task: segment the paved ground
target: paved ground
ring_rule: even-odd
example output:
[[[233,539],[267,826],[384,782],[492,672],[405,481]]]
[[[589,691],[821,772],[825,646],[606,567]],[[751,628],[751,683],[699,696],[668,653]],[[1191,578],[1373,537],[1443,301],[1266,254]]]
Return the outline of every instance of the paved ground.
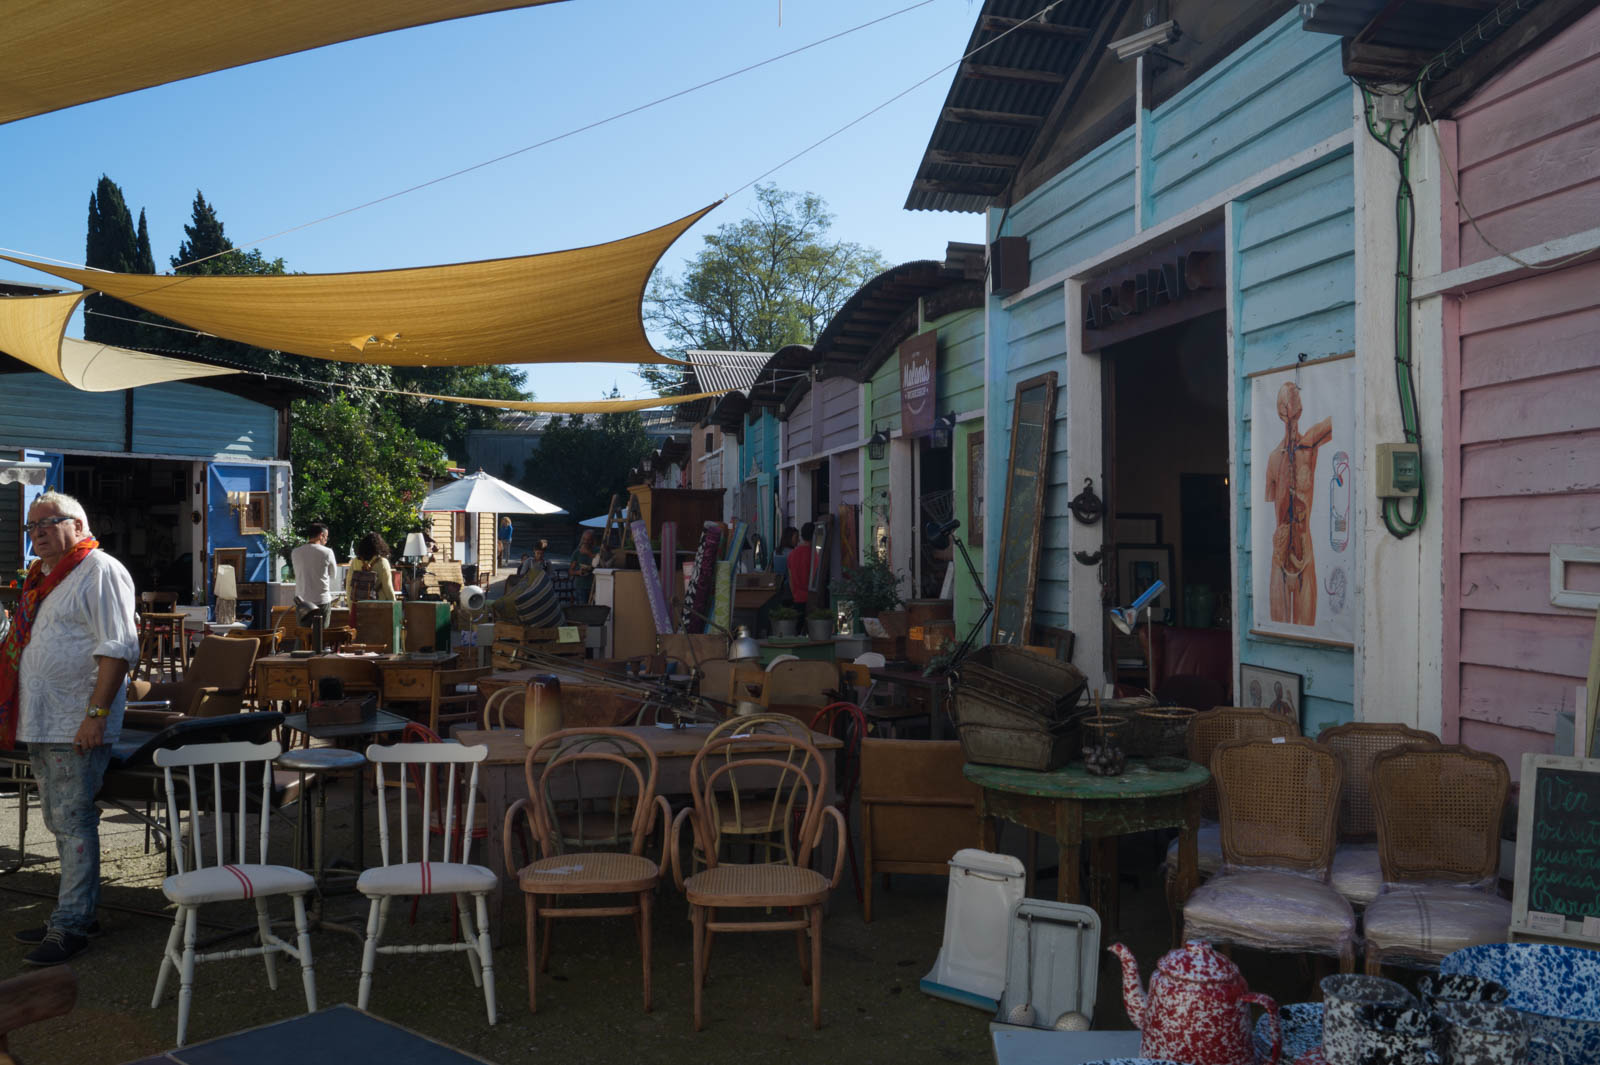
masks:
[[[540,978],[540,1013],[527,1013],[520,907],[496,954],[500,1023],[491,1027],[462,955],[381,958],[371,1008],[373,1012],[498,1063],[694,1062],[698,1065],[773,1060],[789,1062],[988,1062],[987,1015],[921,994],[917,981],[934,964],[943,932],[944,880],[896,876],[894,891],[875,895],[875,922],[864,925],[847,874],[823,930],[824,1027],[814,1032],[809,1025],[809,990],[802,985],[791,934],[719,936],[702,1033],[692,1031],[688,910],[669,882],[663,890],[655,927],[655,1011],[641,1012],[638,948],[629,922],[617,918],[558,924],[550,973]],[[25,1029],[11,1039],[12,1051],[32,1065],[110,1065],[161,1051],[172,1044],[176,1021],[175,991],[153,1010],[149,999],[170,919],[160,888],[162,856],[144,854],[142,826],[119,813],[106,819],[104,936],[77,962],[80,1002],[71,1016]],[[193,1042],[297,1014],[304,1009],[297,968],[281,961],[279,991],[269,992],[261,962],[242,958],[200,966],[190,1031]],[[19,964],[24,948],[9,943],[10,931],[42,923],[52,907],[56,884],[53,845],[33,810],[27,867],[0,880],[0,933]],[[1154,869],[1155,841],[1126,849],[1124,867],[1141,875],[1124,880],[1123,928],[1105,936],[1130,943],[1147,972],[1168,944],[1167,922]],[[320,1005],[355,1001],[361,949],[355,937],[326,930],[314,937]],[[1288,1003],[1310,994],[1310,970],[1295,961],[1246,954],[1240,959],[1255,986]],[[1127,1027],[1117,973],[1108,964],[1102,968],[1096,1027]],[[450,935],[448,904],[433,899],[410,930],[423,940],[443,941]],[[0,798],[0,858],[10,858],[16,830],[15,799]],[[328,914],[360,926],[366,912],[358,896],[331,898]],[[211,916],[219,926],[249,923],[245,908],[216,907]],[[287,859],[290,832],[280,822],[274,840]],[[348,809],[334,808],[335,831],[349,831]],[[397,913],[390,928],[403,929],[404,913]]]

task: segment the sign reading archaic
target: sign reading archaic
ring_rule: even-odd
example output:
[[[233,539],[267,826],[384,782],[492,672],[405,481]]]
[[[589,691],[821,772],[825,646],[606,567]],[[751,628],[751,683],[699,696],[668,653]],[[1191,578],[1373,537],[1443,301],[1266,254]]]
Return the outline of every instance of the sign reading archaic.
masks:
[[[1225,291],[1221,231],[1216,229],[1189,235],[1105,274],[1084,283],[1082,294],[1083,351],[1091,351],[1222,308]]]

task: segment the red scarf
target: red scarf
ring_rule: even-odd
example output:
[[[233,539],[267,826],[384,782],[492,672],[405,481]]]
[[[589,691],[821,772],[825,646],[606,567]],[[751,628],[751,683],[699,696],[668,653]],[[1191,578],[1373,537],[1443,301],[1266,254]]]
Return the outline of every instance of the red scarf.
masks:
[[[24,583],[19,603],[6,638],[0,642],[0,749],[14,748],[18,724],[18,700],[20,660],[43,600],[99,545],[94,538],[85,538],[59,559],[48,574],[44,574],[41,560],[36,559],[30,567]]]

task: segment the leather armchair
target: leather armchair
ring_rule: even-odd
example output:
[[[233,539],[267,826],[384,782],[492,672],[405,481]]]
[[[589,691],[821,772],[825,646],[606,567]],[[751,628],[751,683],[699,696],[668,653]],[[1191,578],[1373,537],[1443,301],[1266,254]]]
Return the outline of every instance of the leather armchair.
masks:
[[[259,645],[258,641],[207,636],[200,643],[183,678],[179,681],[155,683],[144,680],[130,681],[128,695],[129,702],[166,701],[170,703],[170,713],[131,708],[125,713],[124,724],[130,727],[161,727],[174,713],[189,717],[210,717],[241,712]]]

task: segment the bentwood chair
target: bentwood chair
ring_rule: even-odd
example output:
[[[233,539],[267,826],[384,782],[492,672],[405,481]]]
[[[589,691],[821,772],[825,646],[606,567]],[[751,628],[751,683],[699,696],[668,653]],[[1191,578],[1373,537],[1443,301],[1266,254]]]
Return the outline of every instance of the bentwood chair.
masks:
[[[789,748],[788,755],[729,757],[744,740],[734,735],[709,742],[696,756],[690,770],[693,806],[682,811],[674,821],[671,847],[674,878],[691,907],[694,943],[694,1019],[697,1032],[703,1028],[703,993],[713,935],[720,932],[794,931],[798,945],[803,980],[812,986],[812,1027],[821,1027],[821,929],[824,904],[843,873],[847,828],[838,810],[823,800],[828,792],[828,768],[807,739],[775,735],[762,738]],[[722,862],[717,858],[725,823],[723,788],[733,773],[759,769],[769,774],[778,795],[794,795],[789,808],[803,809],[794,863],[742,865]],[[833,818],[839,840],[831,880],[809,867],[814,849],[820,845],[826,817]],[[679,840],[684,822],[690,823],[697,848],[706,856],[707,868],[684,878]],[[771,908],[775,919],[729,919],[721,916],[725,910]],[[810,939],[809,959],[805,949],[807,935]]]
[[[1381,894],[1383,879],[1378,851],[1376,818],[1372,796],[1371,772],[1374,758],[1381,752],[1406,744],[1437,746],[1440,740],[1434,734],[1394,723],[1352,722],[1323,729],[1316,741],[1333,750],[1340,759],[1344,773],[1344,785],[1339,818],[1339,844],[1335,853],[1330,882],[1354,907],[1363,908]]]
[[[529,798],[520,799],[507,810],[502,841],[506,868],[516,868],[525,908],[525,943],[530,1013],[537,1010],[537,972],[548,970],[553,918],[632,917],[639,937],[643,978],[643,1008],[648,1013],[653,1007],[651,948],[654,892],[667,856],[658,863],[642,854],[659,812],[664,845],[672,814],[666,799],[655,794],[658,766],[654,753],[626,731],[611,728],[565,729],[546,736],[526,755],[525,774]],[[519,812],[531,828],[541,856],[518,867],[511,854],[512,830]],[[609,803],[588,807],[592,795],[607,794]],[[579,902],[595,895],[605,900],[598,905]]]
[[[362,871],[356,888],[371,901],[358,992],[358,1009],[368,1008],[377,955],[465,952],[474,984],[483,988],[489,1024],[496,1023],[495,989],[490,936],[487,925],[487,895],[497,886],[493,871],[469,861],[473,835],[469,828],[473,823],[478,782],[478,764],[488,755],[487,747],[427,742],[368,746],[366,756],[376,769],[382,865]],[[379,945],[391,902],[397,896],[453,896],[461,918],[463,939],[446,943]],[[421,811],[413,826],[409,800],[414,785],[421,790]],[[392,832],[388,806],[393,798],[398,806],[398,832]],[[458,797],[465,795],[465,815],[456,815]],[[439,847],[434,847],[434,826],[442,825]],[[386,770],[392,772],[398,787],[387,787]],[[436,817],[435,811],[442,803],[444,815]]]
[[[733,773],[725,777],[723,799],[725,807],[720,834],[723,842],[741,842],[752,852],[765,852],[771,860],[780,854],[788,861],[793,861],[792,830],[793,803],[796,797],[792,789],[781,795],[766,785],[764,773],[747,774]],[[731,717],[717,724],[707,736],[706,747],[727,737],[740,738],[770,735],[808,739],[811,731],[799,719],[784,713],[766,713]],[[722,761],[730,763],[746,756],[739,744],[723,748]],[[802,753],[792,749],[787,752],[788,759],[801,758],[801,771],[810,771]]]
[[[1210,764],[1219,795],[1224,870],[1196,889],[1183,906],[1183,937],[1265,950],[1336,955],[1343,973],[1355,970],[1356,919],[1350,904],[1329,885],[1343,775],[1339,759],[1331,750],[1302,737],[1230,740],[1217,746]]]
[[[1511,919],[1511,904],[1497,895],[1501,818],[1509,787],[1509,772],[1501,757],[1462,746],[1405,745],[1377,754],[1372,763],[1372,785],[1380,858],[1386,891],[1368,905],[1363,916],[1367,974],[1378,974],[1384,962],[1432,965],[1453,951],[1482,943],[1504,941]]]
[[[191,1008],[197,963],[245,957],[263,957],[270,988],[277,990],[276,959],[281,952],[299,961],[308,1013],[316,1010],[315,978],[304,897],[316,887],[312,876],[298,869],[267,863],[274,759],[283,751],[279,743],[224,742],[155,750],[152,761],[163,770],[171,841],[169,857],[178,871],[164,880],[162,890],[177,909],[157,977],[151,1008],[159,1006],[172,972],[180,975],[176,1043],[184,1045]],[[197,952],[198,913],[202,904],[253,899],[260,945],[207,953]],[[265,901],[278,894],[292,897],[297,941],[292,945],[273,933]],[[258,822],[255,832],[247,832],[251,817]]]

